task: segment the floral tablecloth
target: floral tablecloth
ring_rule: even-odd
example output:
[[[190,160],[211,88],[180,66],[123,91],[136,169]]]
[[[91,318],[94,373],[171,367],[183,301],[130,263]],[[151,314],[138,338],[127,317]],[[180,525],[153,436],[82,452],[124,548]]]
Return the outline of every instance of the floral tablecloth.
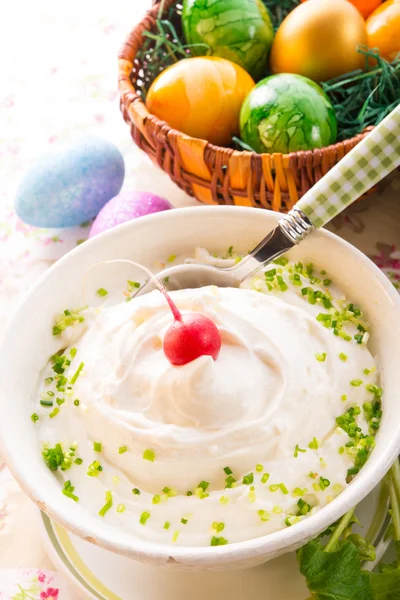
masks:
[[[17,304],[29,287],[51,263],[87,237],[88,229],[83,227],[65,230],[38,230],[25,225],[13,213],[13,199],[21,176],[37,156],[59,142],[87,133],[103,136],[117,144],[124,156],[126,167],[125,189],[138,189],[152,191],[168,198],[177,206],[196,204],[194,200],[185,195],[133,145],[127,128],[120,115],[116,85],[117,77],[116,55],[120,44],[131,27],[150,4],[150,0],[71,0],[67,3],[56,3],[51,0],[14,0],[3,7],[0,22],[0,173],[0,334]],[[35,507],[23,494],[0,460],[0,600],[70,600],[77,597],[64,579],[54,571],[39,540],[39,527]],[[352,208],[332,224],[331,228],[369,254],[388,275],[396,286],[400,286],[400,205],[397,200],[400,189],[400,180],[393,177],[380,185],[378,191]]]

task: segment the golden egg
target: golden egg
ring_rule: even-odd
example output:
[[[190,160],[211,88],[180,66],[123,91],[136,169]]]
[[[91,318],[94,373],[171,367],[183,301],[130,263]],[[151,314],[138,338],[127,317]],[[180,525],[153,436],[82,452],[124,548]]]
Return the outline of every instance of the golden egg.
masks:
[[[159,75],[150,87],[146,100],[146,106],[152,114],[165,121],[172,127],[190,136],[207,140],[216,145],[230,145],[233,135],[239,133],[239,114],[244,99],[255,84],[250,75],[240,66],[226,59],[215,57],[195,57],[182,60],[169,67]]]
[[[279,27],[276,34],[271,53],[270,65],[272,73],[293,73],[302,75],[316,81],[323,81],[363,67],[365,63],[365,57],[356,51],[357,45],[366,45],[367,39],[365,22],[356,7],[346,0],[309,0],[292,10]]]

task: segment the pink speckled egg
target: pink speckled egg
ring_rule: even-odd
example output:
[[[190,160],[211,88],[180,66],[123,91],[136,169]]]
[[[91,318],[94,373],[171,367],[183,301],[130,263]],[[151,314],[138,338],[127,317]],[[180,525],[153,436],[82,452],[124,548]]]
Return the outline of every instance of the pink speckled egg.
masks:
[[[132,191],[126,191],[114,197],[101,209],[92,225],[89,235],[89,238],[120,224],[142,216],[167,210],[173,208],[170,202],[160,197],[148,192]]]

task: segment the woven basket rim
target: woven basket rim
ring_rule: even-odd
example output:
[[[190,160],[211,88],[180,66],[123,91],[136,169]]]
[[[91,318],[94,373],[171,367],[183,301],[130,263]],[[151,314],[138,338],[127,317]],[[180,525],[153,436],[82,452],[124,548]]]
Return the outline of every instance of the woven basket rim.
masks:
[[[195,138],[173,128],[167,123],[149,112],[144,102],[132,83],[129,75],[133,69],[136,55],[144,40],[142,32],[151,30],[156,24],[156,19],[162,2],[156,2],[147,12],[142,19],[130,32],[123,43],[118,55],[119,63],[118,67],[119,77],[118,85],[121,103],[125,108],[131,122],[134,122],[128,109],[132,107],[134,112],[138,112],[143,120],[144,126],[149,121],[154,125],[158,135],[164,137],[175,136],[198,140],[202,138]],[[352,137],[321,148],[317,148],[310,150],[303,150],[287,153],[258,153],[254,151],[238,150],[230,147],[218,146],[213,144],[207,140],[203,140],[210,154],[225,153],[247,156],[269,156],[273,162],[274,157],[287,157],[289,161],[296,160],[307,161],[311,159],[313,164],[320,162],[324,154],[335,152],[344,145],[354,146],[375,127],[369,126],[362,132]],[[175,4],[177,0],[165,0],[164,5],[164,10]]]

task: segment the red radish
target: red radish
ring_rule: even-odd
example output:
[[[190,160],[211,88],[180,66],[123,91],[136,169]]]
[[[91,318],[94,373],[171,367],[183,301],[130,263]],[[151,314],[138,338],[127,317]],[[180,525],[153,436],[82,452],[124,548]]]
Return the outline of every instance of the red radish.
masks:
[[[221,348],[221,338],[219,330],[213,322],[207,317],[199,313],[188,313],[176,318],[167,331],[164,338],[163,345],[164,353],[171,364],[176,365],[183,365],[188,363],[203,355],[209,355],[216,361]]]
[[[169,327],[164,337],[163,348],[166,357],[172,365],[180,366],[189,363],[201,356],[206,355],[210,356],[216,361],[221,348],[221,336],[219,331],[213,321],[206,316],[200,313],[187,313],[182,315],[172,300],[165,287],[151,271],[142,265],[133,261],[125,259],[113,259],[115,260],[104,261],[93,266],[100,264],[111,264],[117,262],[122,262],[131,264],[145,271],[151,278],[157,286],[161,293],[165,296],[174,318],[174,322]],[[83,288],[86,278],[87,272],[83,284]]]
[[[189,313],[182,315],[172,300],[162,283],[159,288],[164,295],[170,307],[172,313],[174,317],[174,321],[168,329],[165,335],[163,343],[163,349],[166,357],[172,365],[184,365],[204,355],[209,355],[216,361],[221,348],[221,337],[218,329],[211,319],[200,313]]]

